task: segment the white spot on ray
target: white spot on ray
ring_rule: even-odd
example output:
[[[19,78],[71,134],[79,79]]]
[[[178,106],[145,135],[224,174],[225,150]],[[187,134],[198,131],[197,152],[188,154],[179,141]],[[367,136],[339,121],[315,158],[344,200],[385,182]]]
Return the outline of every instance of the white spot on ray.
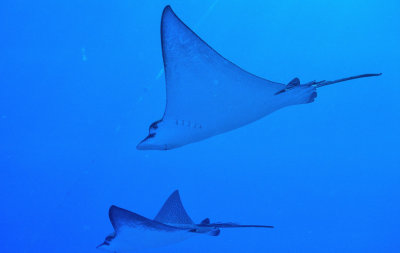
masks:
[[[87,61],[86,50],[84,47],[82,48],[81,49],[82,57],[82,61]]]
[[[162,75],[163,77],[164,71],[164,69],[161,69],[158,74],[157,74],[155,79],[158,80]]]

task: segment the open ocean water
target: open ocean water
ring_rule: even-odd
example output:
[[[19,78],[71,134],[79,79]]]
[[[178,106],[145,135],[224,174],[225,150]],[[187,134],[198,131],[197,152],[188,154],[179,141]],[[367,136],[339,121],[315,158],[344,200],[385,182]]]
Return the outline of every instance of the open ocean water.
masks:
[[[1,0],[0,8],[0,253],[23,252],[100,252],[96,248],[113,229],[108,218],[108,207],[113,204],[149,217],[154,217],[165,200],[175,189],[179,189],[185,208],[194,221],[198,222],[207,217],[214,221],[229,221],[241,223],[274,225],[275,229],[225,229],[216,237],[199,235],[181,243],[145,252],[364,252],[400,252],[400,83],[400,0],[294,0],[272,1],[259,0],[145,1],[130,0],[110,1],[48,1]],[[358,74],[383,72],[382,76],[351,81],[321,88],[314,103],[287,107],[242,128],[193,144],[167,151],[138,151],[135,146],[148,134],[148,126],[163,115],[165,104],[165,85],[160,40],[160,21],[163,8],[169,4],[185,23],[223,56],[250,72],[273,81],[287,83],[297,76],[303,82],[315,80],[331,80]]]

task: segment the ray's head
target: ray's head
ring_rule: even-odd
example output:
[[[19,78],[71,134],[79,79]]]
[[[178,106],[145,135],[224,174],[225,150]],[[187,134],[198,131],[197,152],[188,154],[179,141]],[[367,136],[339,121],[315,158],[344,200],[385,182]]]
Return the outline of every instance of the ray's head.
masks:
[[[142,150],[167,150],[177,148],[189,143],[197,141],[203,138],[204,133],[202,126],[198,124],[191,121],[176,120],[166,119],[165,118],[155,122],[151,124],[149,128],[149,132],[148,136],[144,139],[137,145],[137,149]]]
[[[106,237],[103,243],[102,243],[96,247],[98,249],[111,252],[115,252],[115,249],[113,247],[112,242],[115,238],[116,237],[116,233],[114,232]]]
[[[150,125],[149,129],[149,133],[147,137],[140,142],[137,146],[137,149],[142,150],[165,150],[173,148],[172,144],[171,146],[171,141],[173,141],[173,133],[167,129],[166,123],[162,120],[158,120]]]

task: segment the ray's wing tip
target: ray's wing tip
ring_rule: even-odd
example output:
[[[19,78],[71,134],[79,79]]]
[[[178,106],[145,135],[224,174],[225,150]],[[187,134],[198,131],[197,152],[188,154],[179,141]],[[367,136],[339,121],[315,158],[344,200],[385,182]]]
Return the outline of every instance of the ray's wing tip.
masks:
[[[109,215],[110,219],[114,211],[118,210],[116,209],[120,209],[120,208],[114,205],[111,205],[109,208],[108,214],[109,212]]]
[[[167,13],[168,14],[173,14],[175,15],[173,10],[172,9],[170,5],[166,5],[163,10],[162,16],[165,17]]]
[[[167,200],[172,199],[179,199],[179,201],[181,201],[180,198],[181,200],[180,196],[179,189],[175,189],[169,196]]]
[[[113,205],[112,204],[109,208],[109,212],[111,212],[116,209],[114,208],[117,208],[117,206]]]
[[[179,189],[176,189],[172,192],[171,197],[172,195],[176,195],[180,196]]]
[[[168,5],[164,7],[162,14],[161,23],[163,24],[167,22],[176,20],[180,22],[182,22],[178,16],[175,13],[170,5]]]

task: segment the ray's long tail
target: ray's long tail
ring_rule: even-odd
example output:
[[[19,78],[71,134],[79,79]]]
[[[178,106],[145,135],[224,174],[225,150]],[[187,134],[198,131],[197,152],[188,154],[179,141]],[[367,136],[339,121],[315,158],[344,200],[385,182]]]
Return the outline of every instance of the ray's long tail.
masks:
[[[264,225],[242,225],[234,223],[211,223],[209,224],[204,224],[200,225],[203,227],[207,227],[224,228],[274,228],[274,226]]]
[[[354,76],[349,77],[335,80],[331,81],[328,81],[324,80],[319,82],[315,82],[315,81],[309,83],[309,84],[318,88],[329,85],[336,83],[342,82],[350,80],[362,78],[368,77],[379,76],[383,74],[381,73],[373,74],[365,74]]]
[[[285,88],[275,93],[275,95],[278,95],[296,87],[305,87],[303,86],[318,88],[336,83],[342,82],[350,80],[368,77],[379,76],[383,74],[381,73],[374,73],[370,74],[365,74],[348,77],[330,81],[322,80],[324,81],[315,81],[315,80],[304,84],[300,84],[300,80],[297,78],[293,79]],[[308,102],[308,103],[314,101],[313,98],[316,96],[312,97]]]

